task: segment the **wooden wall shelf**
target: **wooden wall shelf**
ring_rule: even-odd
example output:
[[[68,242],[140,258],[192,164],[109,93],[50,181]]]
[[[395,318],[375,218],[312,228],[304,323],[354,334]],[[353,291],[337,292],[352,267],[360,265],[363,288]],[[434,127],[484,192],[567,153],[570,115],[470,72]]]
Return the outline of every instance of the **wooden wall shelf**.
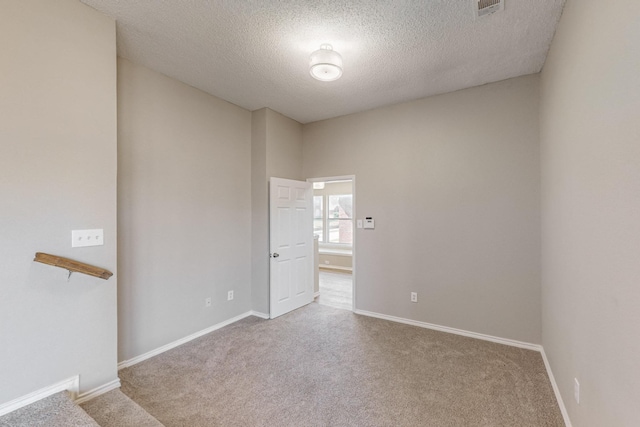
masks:
[[[34,261],[62,268],[66,269],[70,272],[77,272],[108,280],[113,275],[110,271],[84,263],[61,257],[39,252],[37,252],[35,256]]]

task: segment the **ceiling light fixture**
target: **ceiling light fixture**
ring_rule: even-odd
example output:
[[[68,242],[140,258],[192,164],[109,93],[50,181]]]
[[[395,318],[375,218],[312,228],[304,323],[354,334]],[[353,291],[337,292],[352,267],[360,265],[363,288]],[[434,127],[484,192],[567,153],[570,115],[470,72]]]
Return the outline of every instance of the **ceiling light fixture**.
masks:
[[[320,49],[312,53],[310,59],[310,73],[313,78],[323,81],[333,81],[339,79],[342,74],[342,68],[343,64],[341,55],[332,49],[334,48],[329,44],[322,44]]]

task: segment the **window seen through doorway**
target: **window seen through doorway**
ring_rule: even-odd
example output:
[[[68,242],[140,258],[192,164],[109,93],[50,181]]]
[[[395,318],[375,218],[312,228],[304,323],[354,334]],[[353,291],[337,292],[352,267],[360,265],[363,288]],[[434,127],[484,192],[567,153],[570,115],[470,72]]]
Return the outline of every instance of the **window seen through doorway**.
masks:
[[[348,246],[352,246],[353,224],[352,216],[353,198],[351,194],[314,195],[314,234],[319,236],[319,242],[323,243],[338,244]]]

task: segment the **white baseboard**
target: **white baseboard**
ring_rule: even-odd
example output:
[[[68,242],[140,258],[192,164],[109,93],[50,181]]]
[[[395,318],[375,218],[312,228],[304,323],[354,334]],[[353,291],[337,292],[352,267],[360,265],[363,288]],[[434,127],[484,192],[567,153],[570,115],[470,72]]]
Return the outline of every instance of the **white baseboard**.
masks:
[[[250,311],[250,315],[258,317],[264,319],[268,319],[270,318],[269,314],[264,313],[255,311],[251,310],[253,311]]]
[[[121,386],[119,378],[116,379],[105,384],[101,386],[95,388],[87,392],[81,394],[75,399],[75,403],[79,404],[83,403],[117,388]]]
[[[411,325],[434,330],[450,333],[497,343],[536,351],[540,351],[542,347],[540,345],[502,338],[479,333],[423,322],[419,321],[387,315],[361,310],[355,310],[354,312],[358,314]]]
[[[316,292],[315,292],[313,297],[314,299],[320,296],[320,291]]]
[[[7,414],[28,405],[62,391],[69,391],[73,399],[79,394],[79,375],[75,376],[38,390],[0,405],[0,416]]]
[[[561,411],[566,427],[572,427],[568,412],[564,403],[557,384],[550,365],[543,347],[541,347],[540,352],[544,362],[548,375],[550,381],[557,401]]]
[[[118,363],[118,370],[120,370],[132,366],[145,360],[179,346],[204,335],[243,319],[249,316],[254,315],[252,311],[247,312],[207,328],[185,337],[133,358]]]

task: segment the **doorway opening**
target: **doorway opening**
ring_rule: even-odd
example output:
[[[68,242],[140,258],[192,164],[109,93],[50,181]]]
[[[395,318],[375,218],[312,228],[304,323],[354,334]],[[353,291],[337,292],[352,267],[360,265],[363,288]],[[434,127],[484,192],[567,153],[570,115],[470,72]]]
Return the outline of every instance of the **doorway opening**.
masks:
[[[313,211],[315,298],[317,303],[343,309],[355,311],[355,245],[356,241],[355,224],[355,176],[341,176],[308,179],[313,183]]]

